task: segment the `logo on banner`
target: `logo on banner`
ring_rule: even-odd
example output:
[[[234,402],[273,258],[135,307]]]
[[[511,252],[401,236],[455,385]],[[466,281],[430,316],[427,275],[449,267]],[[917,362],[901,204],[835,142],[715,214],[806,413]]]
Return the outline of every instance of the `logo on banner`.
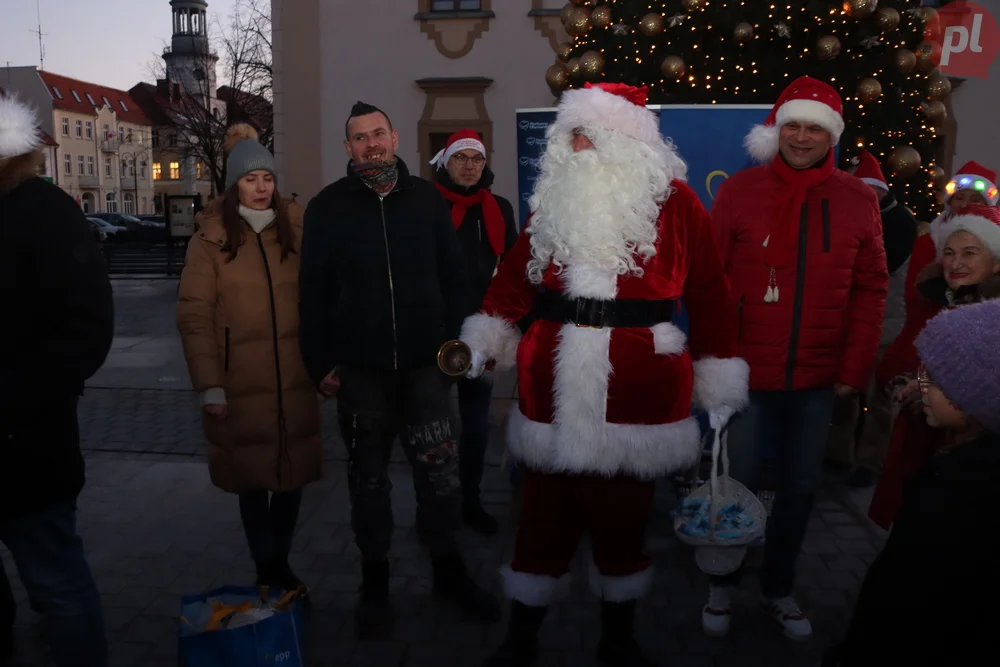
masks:
[[[925,28],[924,37],[934,44],[932,60],[946,76],[987,78],[989,68],[1000,51],[1000,26],[991,13],[979,4],[958,0],[938,9],[933,19]]]
[[[723,181],[729,177],[729,174],[722,170],[714,170],[707,175],[705,184],[706,190],[710,198],[714,201],[715,195],[712,188],[712,183],[716,178],[721,176]]]

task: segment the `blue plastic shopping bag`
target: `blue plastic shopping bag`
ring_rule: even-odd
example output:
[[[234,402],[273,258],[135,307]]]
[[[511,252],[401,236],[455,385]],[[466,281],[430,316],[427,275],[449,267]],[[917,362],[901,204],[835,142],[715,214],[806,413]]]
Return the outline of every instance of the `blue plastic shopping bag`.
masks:
[[[282,600],[282,591],[268,591],[266,604],[261,605],[261,592],[259,588],[230,586],[217,589],[198,595],[186,596],[182,599],[179,635],[179,663],[181,667],[305,667],[301,605],[294,597],[270,616],[239,627],[228,628],[225,621],[241,613],[252,613],[263,606],[269,608]]]

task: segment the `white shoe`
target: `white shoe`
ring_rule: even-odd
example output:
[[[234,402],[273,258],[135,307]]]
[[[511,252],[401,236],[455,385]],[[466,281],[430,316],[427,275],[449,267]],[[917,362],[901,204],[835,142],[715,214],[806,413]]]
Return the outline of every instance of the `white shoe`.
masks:
[[[794,598],[789,596],[774,599],[762,598],[761,602],[762,610],[783,628],[785,636],[794,641],[806,641],[812,637],[812,630],[811,623],[801,610]]]
[[[711,637],[725,637],[729,631],[731,615],[731,601],[732,587],[724,586],[710,586],[708,603],[703,607],[702,616],[702,627],[705,634]]]

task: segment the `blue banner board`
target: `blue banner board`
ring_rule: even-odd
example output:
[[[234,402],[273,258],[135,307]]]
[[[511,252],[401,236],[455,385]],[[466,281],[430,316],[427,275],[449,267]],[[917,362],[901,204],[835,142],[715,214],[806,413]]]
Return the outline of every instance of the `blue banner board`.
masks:
[[[652,105],[648,107],[659,115],[662,134],[673,142],[689,166],[687,182],[697,193],[706,209],[710,209],[721,182],[736,172],[753,165],[743,146],[743,139],[753,125],[764,122],[772,105]],[[517,120],[518,182],[519,218],[522,227],[529,213],[528,200],[532,193],[540,160],[546,145],[546,128],[554,120],[556,109],[522,109],[516,112]]]

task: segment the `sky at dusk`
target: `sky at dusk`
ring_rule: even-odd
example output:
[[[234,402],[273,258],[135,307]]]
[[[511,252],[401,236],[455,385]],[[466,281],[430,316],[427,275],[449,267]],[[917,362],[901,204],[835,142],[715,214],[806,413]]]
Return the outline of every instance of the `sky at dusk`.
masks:
[[[45,69],[51,72],[120,89],[127,90],[140,81],[152,81],[149,64],[169,42],[171,35],[171,13],[169,0],[103,0],[96,2],[85,0],[40,0],[42,32],[45,51]],[[39,65],[39,48],[37,31],[38,17],[35,0],[0,0],[3,15],[0,19],[0,88],[4,82],[3,68],[7,66]],[[210,32],[218,32],[218,20],[226,26],[235,0],[208,0]]]

